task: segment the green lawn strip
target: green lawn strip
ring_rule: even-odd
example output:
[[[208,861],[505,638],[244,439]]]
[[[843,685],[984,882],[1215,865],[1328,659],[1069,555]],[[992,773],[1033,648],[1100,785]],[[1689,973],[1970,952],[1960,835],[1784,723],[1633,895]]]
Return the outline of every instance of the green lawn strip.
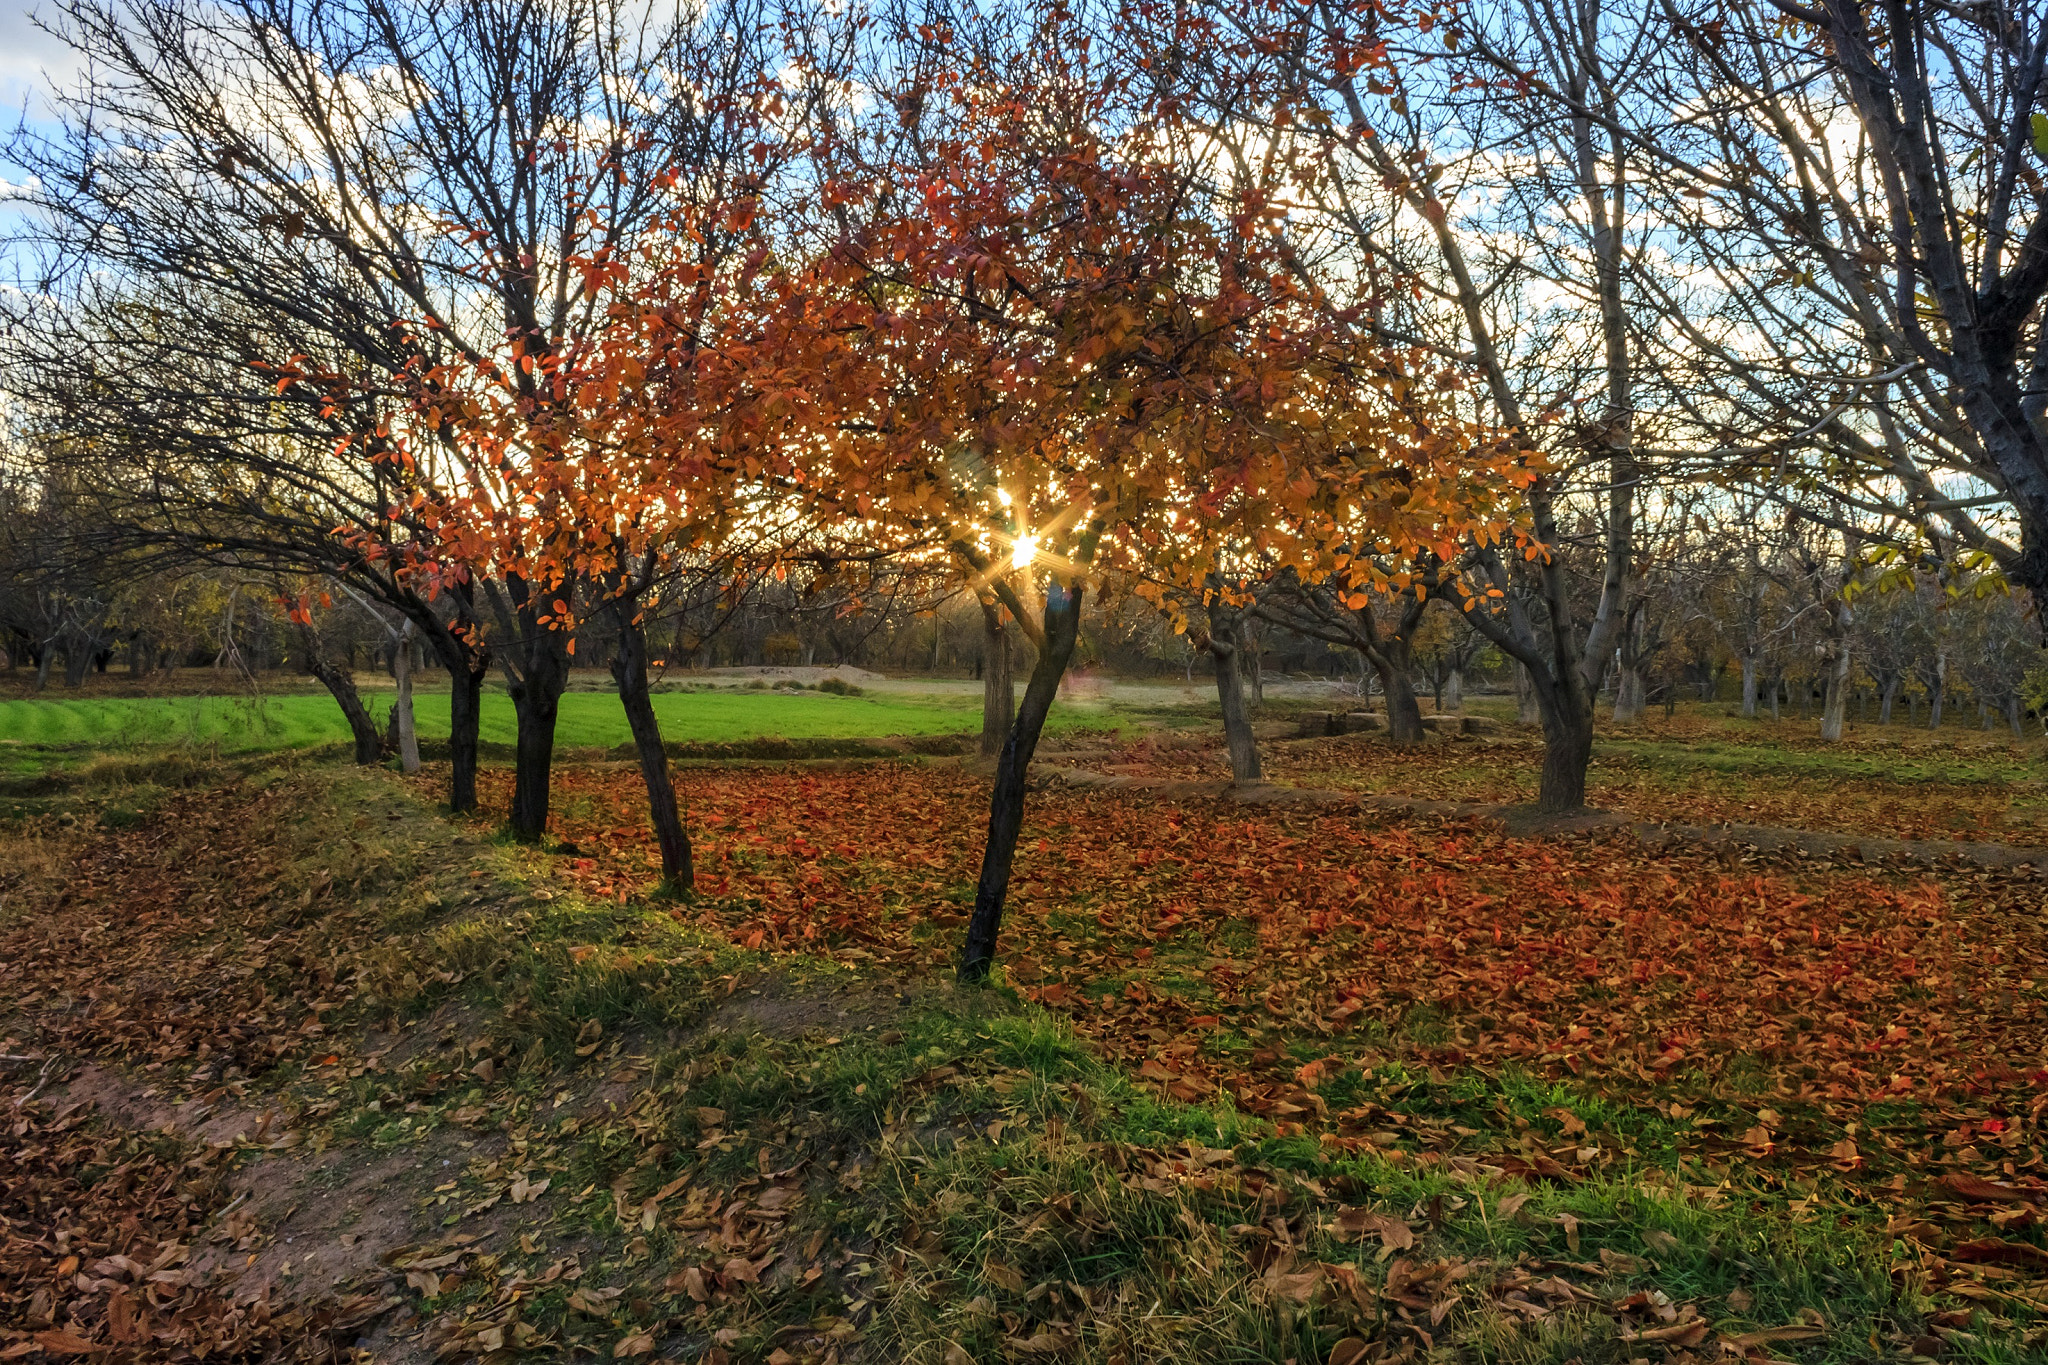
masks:
[[[86,755],[145,751],[177,747],[227,754],[303,749],[348,742],[349,734],[336,704],[325,695],[287,695],[250,699],[219,697],[0,700],[0,777],[78,763]],[[980,730],[979,700],[957,697],[851,696],[789,691],[708,690],[662,693],[653,698],[666,741],[683,745],[767,738],[809,739],[963,734]],[[612,747],[630,743],[630,734],[616,697],[598,692],[571,692],[561,698],[555,741],[563,748]],[[486,745],[510,746],[516,738],[516,718],[509,698],[498,691],[484,693],[479,736]],[[1088,706],[1057,707],[1048,725],[1055,730],[1114,727],[1120,719],[1113,707]],[[418,725],[423,740],[445,740],[448,734],[448,700],[445,693],[418,697]],[[373,712],[381,715],[389,700],[369,697]]]

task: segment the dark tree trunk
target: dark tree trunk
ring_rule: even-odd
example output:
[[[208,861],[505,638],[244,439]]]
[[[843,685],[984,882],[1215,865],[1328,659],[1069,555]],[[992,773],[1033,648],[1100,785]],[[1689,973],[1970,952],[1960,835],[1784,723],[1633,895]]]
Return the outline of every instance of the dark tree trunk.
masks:
[[[560,699],[569,677],[565,633],[550,631],[549,638],[532,640],[524,650],[520,675],[509,689],[515,711],[516,727],[514,791],[508,825],[515,841],[536,844],[544,838],[549,810],[552,757]]]
[[[450,745],[451,767],[449,804],[452,812],[473,813],[478,807],[476,784],[479,753],[480,707],[482,684],[491,660],[487,649],[471,647],[464,634],[432,617],[424,621],[414,618],[428,636],[437,657],[450,674]]]
[[[686,892],[694,890],[692,851],[671,778],[657,718],[652,704],[648,676],[648,652],[644,626],[636,619],[637,601],[614,597],[611,607],[619,634],[610,665],[630,727],[648,795],[650,817],[660,851],[665,887]]]
[[[1550,814],[1569,813],[1583,808],[1593,739],[1594,715],[1594,694],[1588,689],[1556,684],[1541,677],[1536,682],[1545,738],[1545,747],[1537,806],[1540,811]]]
[[[1064,586],[1055,581],[1048,585],[1044,610],[1043,643],[1017,715],[1000,755],[992,788],[988,833],[973,913],[969,925],[958,975],[964,983],[986,982],[993,963],[1023,811],[1027,771],[1046,718],[1076,644],[1084,588]]]
[[[984,706],[980,748],[981,757],[994,758],[998,756],[1011,729],[1016,705],[1010,635],[1003,618],[1001,604],[983,602],[981,606],[984,631],[981,675],[984,686]]]
[[[1421,744],[1425,734],[1417,697],[1412,682],[1413,668],[1412,653],[1406,636],[1384,637],[1370,657],[1380,681],[1387,708],[1389,741],[1398,745]]]
[[[353,739],[355,764],[374,767],[383,757],[383,737],[363,703],[349,670],[323,658],[309,631],[302,627],[301,633],[308,660],[308,669],[335,698],[349,726]]]
[[[92,658],[92,650],[88,641],[82,637],[74,637],[65,643],[65,671],[64,680],[66,688],[76,688],[82,685],[90,669]]]
[[[1245,696],[1245,683],[1240,666],[1243,661],[1241,647],[1240,612],[1236,609],[1219,603],[1209,608],[1211,634],[1209,642],[1233,779],[1237,784],[1255,784],[1262,780],[1260,760],[1251,728]]]

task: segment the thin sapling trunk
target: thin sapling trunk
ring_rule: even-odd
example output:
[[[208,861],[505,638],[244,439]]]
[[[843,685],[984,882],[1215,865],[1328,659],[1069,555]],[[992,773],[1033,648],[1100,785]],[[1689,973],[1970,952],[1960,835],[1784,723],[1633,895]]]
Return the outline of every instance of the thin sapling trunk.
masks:
[[[1084,588],[1064,586],[1055,579],[1047,587],[1043,621],[1043,644],[1013,724],[1001,751],[992,787],[989,823],[985,852],[958,975],[963,983],[978,984],[987,981],[994,959],[1024,807],[1027,770],[1047,716],[1076,645]]]

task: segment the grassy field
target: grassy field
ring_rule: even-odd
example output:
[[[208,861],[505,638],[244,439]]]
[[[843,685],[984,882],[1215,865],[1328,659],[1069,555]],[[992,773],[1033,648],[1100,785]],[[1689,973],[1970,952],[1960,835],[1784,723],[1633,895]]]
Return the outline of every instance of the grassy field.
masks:
[[[310,748],[349,740],[337,705],[326,695],[297,694],[249,699],[218,696],[14,699],[0,702],[0,772],[33,770],[93,755],[124,754],[180,746],[227,754]],[[834,695],[816,692],[721,690],[659,693],[653,700],[667,739],[677,743],[719,743],[771,737],[794,739],[940,735],[979,731],[979,699],[961,695]],[[556,742],[564,747],[611,747],[631,742],[616,696],[594,692],[569,692],[562,697]],[[486,744],[511,744],[516,737],[512,701],[501,692],[485,692],[480,736]],[[449,729],[447,692],[420,694],[416,702],[422,738],[445,739]],[[1106,707],[1062,708],[1054,724],[1067,728],[1115,723]],[[389,706],[389,695],[368,697],[373,713],[381,716]]]

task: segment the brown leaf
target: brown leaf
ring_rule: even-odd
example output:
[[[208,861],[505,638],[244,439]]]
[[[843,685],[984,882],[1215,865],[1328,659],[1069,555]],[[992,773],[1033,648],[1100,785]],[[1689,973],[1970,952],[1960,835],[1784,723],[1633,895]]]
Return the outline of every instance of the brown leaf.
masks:
[[[1990,1238],[1958,1243],[1949,1253],[1951,1259],[1968,1263],[1999,1264],[2028,1267],[2048,1267],[2048,1251],[2030,1244]]]
[[[1993,1182],[1966,1172],[1954,1172],[1941,1177],[1939,1182],[1957,1195],[1978,1202],[2010,1202],[2014,1200],[2040,1201],[2048,1198],[2048,1190],[2009,1186]]]
[[[1355,1337],[1347,1337],[1339,1341],[1333,1346],[1326,1365],[1361,1365],[1371,1348],[1367,1342]]]
[[[1810,1325],[1789,1325],[1774,1328],[1762,1329],[1722,1339],[1739,1350],[1745,1350],[1774,1342],[1806,1340],[1825,1335],[1822,1328]],[[1648,1339],[1648,1334],[1644,1334],[1644,1339]]]
[[[1396,1250],[1404,1250],[1414,1247],[1413,1231],[1406,1221],[1364,1209],[1346,1209],[1339,1213],[1335,1221],[1335,1230],[1342,1241],[1354,1241],[1375,1235],[1384,1246]]]
[[[56,1354],[87,1354],[102,1348],[93,1342],[79,1336],[65,1328],[54,1328],[34,1334],[34,1340],[43,1350]]]
[[[1025,1280],[1020,1272],[999,1260],[991,1258],[984,1262],[983,1271],[984,1277],[997,1286],[1014,1293],[1024,1290]]]

